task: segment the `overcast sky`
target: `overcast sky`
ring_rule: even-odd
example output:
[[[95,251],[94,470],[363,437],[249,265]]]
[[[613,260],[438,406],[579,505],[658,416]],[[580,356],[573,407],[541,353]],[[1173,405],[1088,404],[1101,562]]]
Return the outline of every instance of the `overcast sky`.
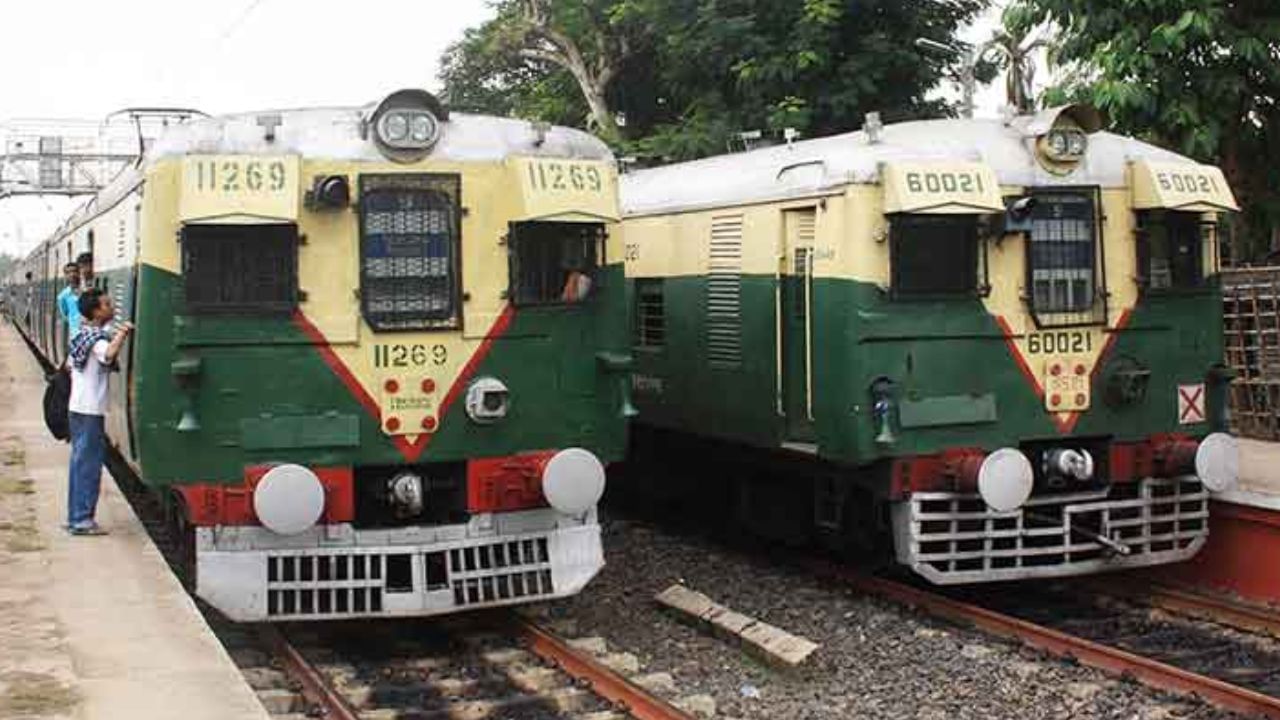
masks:
[[[0,25],[5,31],[0,50],[0,122],[21,118],[71,118],[97,121],[112,112],[128,106],[186,106],[212,113],[314,105],[355,105],[376,100],[391,90],[409,86],[437,89],[438,59],[446,46],[491,15],[487,0],[362,0],[356,3],[310,0],[3,0],[0,4]],[[53,229],[70,206],[64,198],[0,200],[0,252],[24,252]],[[1000,97],[985,93],[979,98],[983,113],[994,113]],[[990,21],[967,34],[989,33]]]

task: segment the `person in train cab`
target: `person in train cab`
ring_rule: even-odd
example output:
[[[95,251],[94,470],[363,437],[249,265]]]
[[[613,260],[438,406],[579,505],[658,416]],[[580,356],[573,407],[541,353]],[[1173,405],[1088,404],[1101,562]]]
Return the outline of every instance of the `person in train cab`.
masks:
[[[82,290],[95,287],[95,279],[92,253],[86,252],[80,254],[76,259],[76,263],[79,269]]]
[[[78,307],[78,298],[81,290],[79,265],[75,263],[67,263],[64,267],[64,277],[66,281],[66,287],[57,295],[56,302],[58,311],[66,330],[65,339],[69,342],[79,331],[82,319]]]
[[[116,325],[113,332],[108,331],[115,314],[110,296],[94,287],[81,292],[78,300],[79,310],[84,320],[79,332],[73,337],[69,352],[72,383],[68,414],[72,446],[69,468],[68,507],[68,530],[74,535],[100,535],[106,532],[96,523],[95,516],[106,449],[104,423],[107,406],[109,374],[116,369],[116,360],[125,342],[132,332],[132,324],[125,322]]]
[[[566,272],[566,279],[562,288],[560,300],[564,303],[578,303],[584,301],[590,293],[593,285],[593,280],[588,273],[587,263],[581,256],[574,253],[574,249],[566,248],[564,255],[565,259],[563,265]]]

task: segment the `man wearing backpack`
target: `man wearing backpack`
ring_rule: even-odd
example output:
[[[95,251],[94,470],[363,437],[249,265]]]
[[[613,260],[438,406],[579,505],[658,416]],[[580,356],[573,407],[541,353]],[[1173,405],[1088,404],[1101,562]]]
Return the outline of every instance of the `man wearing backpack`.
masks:
[[[116,358],[133,329],[132,323],[118,323],[112,336],[107,329],[114,317],[114,308],[110,296],[94,287],[81,292],[78,301],[78,310],[85,320],[80,331],[71,341],[68,363],[70,367],[72,383],[68,416],[72,446],[69,471],[68,506],[68,530],[74,535],[105,535],[94,519],[106,450],[104,420],[107,404],[109,374],[116,369]]]

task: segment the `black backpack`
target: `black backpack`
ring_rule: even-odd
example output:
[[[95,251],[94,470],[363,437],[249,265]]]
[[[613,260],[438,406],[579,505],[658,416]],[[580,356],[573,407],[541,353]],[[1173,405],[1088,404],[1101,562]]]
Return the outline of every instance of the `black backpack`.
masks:
[[[69,370],[65,366],[46,376],[47,387],[43,399],[43,407],[45,423],[51,434],[58,440],[66,441],[70,439],[69,420],[69,403],[71,392],[71,379]]]

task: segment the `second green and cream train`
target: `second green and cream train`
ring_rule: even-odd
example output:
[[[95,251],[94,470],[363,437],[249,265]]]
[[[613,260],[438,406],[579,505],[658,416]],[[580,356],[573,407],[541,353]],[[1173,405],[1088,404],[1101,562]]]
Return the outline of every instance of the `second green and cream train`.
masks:
[[[632,173],[622,181],[623,230],[636,362],[633,386],[647,451],[692,467],[700,489],[752,528],[780,537],[815,536],[845,548],[891,544],[896,561],[938,584],[1070,575],[1179,561],[1196,553],[1206,540],[1209,495],[1237,480],[1236,444],[1226,433],[1219,265],[1219,213],[1238,209],[1221,171],[1133,139],[1103,132],[1100,113],[1084,105],[1004,120],[945,120],[866,126],[865,131]]]

